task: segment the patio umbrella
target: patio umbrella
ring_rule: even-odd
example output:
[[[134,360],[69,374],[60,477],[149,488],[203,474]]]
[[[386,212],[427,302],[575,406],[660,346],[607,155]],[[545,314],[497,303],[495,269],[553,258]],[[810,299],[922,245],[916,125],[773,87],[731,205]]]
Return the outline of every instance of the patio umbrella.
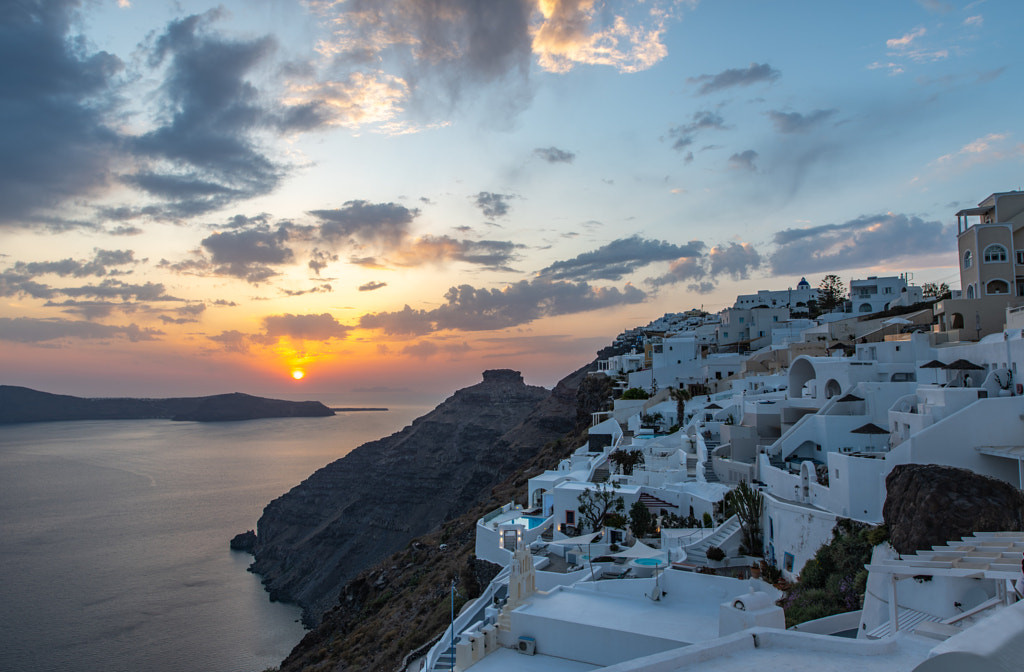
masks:
[[[667,552],[648,546],[638,540],[633,547],[621,552],[615,554],[611,557],[619,557],[632,559],[655,558],[664,556],[666,560],[668,559]],[[660,570],[660,563],[655,569],[655,591],[654,596],[647,596],[654,601],[659,601],[661,596],[661,592],[659,580]]]
[[[716,403],[712,402],[712,403],[706,406],[705,409],[708,410],[721,410],[722,408],[721,406]]]
[[[946,369],[946,364],[938,360],[932,360],[922,365],[918,368],[925,369],[935,369],[935,383],[938,384],[938,369]]]
[[[873,435],[889,434],[890,430],[881,427],[873,423],[870,422],[852,430],[850,430],[851,433]]]
[[[591,571],[591,580],[594,581],[594,575],[592,561],[592,553],[590,547],[594,539],[602,534],[601,531],[592,533],[550,542],[550,544],[562,546],[579,546],[581,551],[584,544],[588,546],[587,558]]]
[[[978,365],[964,359],[959,359],[943,367],[947,370],[952,370],[957,371],[957,379],[962,385],[964,382],[965,372],[975,370],[984,370],[984,367]]]
[[[893,317],[883,322],[883,325],[910,325],[914,323],[907,319],[900,317]]]
[[[848,393],[836,401],[839,402],[847,402],[864,401],[864,399],[851,393]]]

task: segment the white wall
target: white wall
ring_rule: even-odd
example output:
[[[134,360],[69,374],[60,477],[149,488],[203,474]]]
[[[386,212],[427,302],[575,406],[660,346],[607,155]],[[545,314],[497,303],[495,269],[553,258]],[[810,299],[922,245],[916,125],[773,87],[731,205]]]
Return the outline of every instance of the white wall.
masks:
[[[832,540],[832,533],[837,517],[833,514],[808,507],[784,502],[766,494],[764,499],[765,503],[764,544],[766,554],[773,554],[776,566],[783,570],[783,574],[787,580],[794,580],[802,570],[807,561],[815,555],[821,546]],[[784,555],[787,551],[794,556],[793,571],[787,571],[784,567]]]

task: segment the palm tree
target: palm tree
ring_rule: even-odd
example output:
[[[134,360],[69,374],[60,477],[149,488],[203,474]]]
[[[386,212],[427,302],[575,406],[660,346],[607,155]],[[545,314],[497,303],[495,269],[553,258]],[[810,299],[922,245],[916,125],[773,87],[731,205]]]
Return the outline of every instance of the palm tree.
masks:
[[[671,398],[676,402],[677,418],[677,424],[682,427],[685,423],[685,419],[684,415],[686,402],[692,399],[692,396],[689,391],[683,388],[669,388]]]

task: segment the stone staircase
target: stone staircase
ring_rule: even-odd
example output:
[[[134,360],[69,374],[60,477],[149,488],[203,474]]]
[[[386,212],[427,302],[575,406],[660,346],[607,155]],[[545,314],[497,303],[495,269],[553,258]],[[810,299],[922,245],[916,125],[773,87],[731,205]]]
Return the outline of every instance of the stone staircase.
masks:
[[[689,546],[685,547],[688,561],[704,564],[708,562],[706,552],[709,547],[716,546],[720,547],[733,536],[741,532],[741,525],[737,516],[732,516],[713,534]]]
[[[449,647],[446,651],[440,654],[436,663],[433,668],[433,672],[448,672],[454,668],[455,651],[454,647]]]
[[[602,483],[608,481],[610,474],[609,470],[606,466],[602,466],[595,469],[593,474],[592,481],[594,483]]]
[[[678,509],[677,506],[648,493],[640,493],[639,500],[653,515],[659,515],[662,510],[674,513],[673,509]]]

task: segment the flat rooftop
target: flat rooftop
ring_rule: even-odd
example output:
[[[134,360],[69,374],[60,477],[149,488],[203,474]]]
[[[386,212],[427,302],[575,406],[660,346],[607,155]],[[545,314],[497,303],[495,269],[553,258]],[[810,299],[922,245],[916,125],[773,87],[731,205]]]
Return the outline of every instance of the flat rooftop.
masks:
[[[475,672],[587,672],[600,668],[594,665],[540,654],[529,656],[510,649],[500,648],[473,665],[471,669]]]

